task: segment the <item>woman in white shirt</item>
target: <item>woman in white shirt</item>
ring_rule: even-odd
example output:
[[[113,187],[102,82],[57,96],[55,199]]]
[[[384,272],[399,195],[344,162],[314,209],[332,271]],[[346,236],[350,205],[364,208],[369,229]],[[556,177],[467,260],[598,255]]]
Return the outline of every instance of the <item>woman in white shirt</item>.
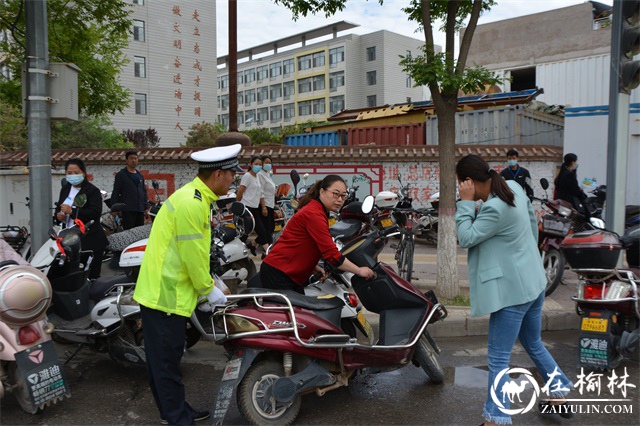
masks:
[[[257,238],[247,245],[252,254],[256,256],[256,248],[261,245],[265,252],[272,241],[271,234],[267,233],[265,224],[268,213],[267,207],[265,203],[263,191],[258,178],[258,174],[262,169],[262,159],[258,156],[252,156],[249,171],[242,176],[236,197],[236,201],[242,201],[245,206],[249,209],[254,217],[255,223],[255,230],[257,234]]]
[[[267,215],[265,218],[265,225],[267,234],[273,239],[273,233],[275,228],[274,213],[275,204],[276,186],[271,177],[272,163],[272,158],[268,155],[262,155],[262,161],[263,165],[262,170],[258,175],[258,179],[262,188],[265,206],[267,207]]]

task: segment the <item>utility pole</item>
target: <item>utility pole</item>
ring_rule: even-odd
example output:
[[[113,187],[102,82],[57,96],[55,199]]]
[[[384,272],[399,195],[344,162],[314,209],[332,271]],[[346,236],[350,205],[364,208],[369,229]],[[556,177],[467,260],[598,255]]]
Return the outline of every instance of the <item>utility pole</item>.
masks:
[[[614,0],[613,5],[610,90],[607,161],[607,199],[606,220],[607,228],[622,236],[624,227],[628,158],[629,132],[629,113],[630,91],[638,87],[640,75],[640,61],[633,61],[633,56],[639,53],[640,49],[639,33],[640,1],[636,0]]]
[[[25,6],[27,53],[26,69],[27,93],[26,106],[28,125],[29,180],[31,235],[32,245],[34,252],[46,242],[48,231],[52,224],[51,208],[52,204],[50,124],[49,83],[48,31],[47,18],[46,0],[25,0]]]

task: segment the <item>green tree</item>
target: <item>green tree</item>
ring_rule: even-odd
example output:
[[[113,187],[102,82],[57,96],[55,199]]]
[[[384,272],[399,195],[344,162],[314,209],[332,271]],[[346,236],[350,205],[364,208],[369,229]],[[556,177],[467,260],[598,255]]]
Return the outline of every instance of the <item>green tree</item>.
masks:
[[[187,136],[186,147],[214,147],[217,137],[227,131],[226,127],[222,124],[217,122],[213,123],[203,121],[203,122],[192,125]]]
[[[121,51],[127,46],[132,23],[129,17],[131,10],[124,0],[78,0],[71,2],[64,0],[47,0],[50,62],[62,62],[73,63],[80,68],[78,94],[80,111],[88,116],[95,116],[123,111],[128,104],[130,95],[129,91],[119,84],[118,77],[123,67],[128,61]],[[0,15],[0,32],[11,35],[0,42],[0,50],[4,55],[5,64],[11,69],[13,78],[19,82],[21,74],[21,66],[25,61],[26,52],[24,2],[29,0],[4,0]],[[13,101],[19,103],[21,99],[12,92]],[[0,90],[5,90],[5,86],[0,84]]]
[[[282,144],[282,136],[279,134],[272,134],[268,128],[258,128],[254,129],[248,129],[241,132],[245,134],[251,139],[252,146],[259,145],[267,145]]]
[[[161,139],[158,135],[157,131],[153,128],[149,128],[145,130],[140,129],[134,130],[129,129],[125,131],[122,131],[122,135],[125,140],[130,143],[134,146],[138,148],[153,148],[158,147]]]
[[[98,117],[82,117],[78,122],[70,121],[53,121],[51,127],[51,145],[53,149],[92,148],[125,148],[134,147],[134,145],[126,141],[120,132],[110,127],[111,123],[105,115]]]
[[[20,109],[0,98],[0,152],[11,150],[27,149],[27,127],[22,116],[22,113]]]
[[[438,118],[438,133],[440,176],[440,196],[437,287],[440,295],[447,299],[451,299],[459,293],[459,285],[456,260],[455,211],[455,191],[456,187],[455,166],[455,116],[458,106],[457,96],[459,90],[469,93],[475,92],[488,84],[497,84],[500,80],[482,68],[465,68],[470,47],[480,14],[490,9],[495,2],[491,0],[407,0],[407,6],[401,10],[407,13],[409,20],[417,23],[424,33],[425,41],[422,55],[412,58],[403,58],[401,62],[418,86],[427,85],[430,89]],[[274,0],[275,3],[282,4],[293,12],[293,18],[323,12],[328,16],[344,9],[347,0],[323,0],[310,2],[302,0]],[[435,53],[433,26],[439,21],[443,23],[440,29],[445,32],[445,52]],[[454,43],[456,34],[466,22],[466,26],[457,59],[455,59]],[[378,0],[381,5],[384,0]]]

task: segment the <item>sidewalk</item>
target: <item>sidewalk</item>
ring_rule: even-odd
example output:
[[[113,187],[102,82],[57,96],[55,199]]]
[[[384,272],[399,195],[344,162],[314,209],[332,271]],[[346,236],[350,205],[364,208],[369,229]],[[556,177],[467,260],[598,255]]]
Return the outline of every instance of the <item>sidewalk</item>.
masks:
[[[575,304],[571,299],[577,286],[577,275],[568,269],[564,273],[564,281],[558,287],[553,294],[545,299],[543,310],[543,318],[542,331],[575,330],[579,329],[579,318],[575,311]],[[448,311],[448,317],[442,321],[430,326],[430,333],[435,337],[453,337],[483,335],[488,333],[489,316],[477,317],[471,317],[469,313],[470,307],[450,306],[445,305]],[[436,248],[418,241],[414,258],[414,278],[413,283],[422,291],[435,290],[437,274],[437,255]],[[468,294],[469,287],[466,250],[458,248],[457,258],[460,289]],[[379,261],[396,266],[393,251],[388,245],[379,256]],[[379,320],[379,315],[365,311],[365,316],[372,326],[377,327]],[[259,258],[252,257],[258,269],[260,262]]]

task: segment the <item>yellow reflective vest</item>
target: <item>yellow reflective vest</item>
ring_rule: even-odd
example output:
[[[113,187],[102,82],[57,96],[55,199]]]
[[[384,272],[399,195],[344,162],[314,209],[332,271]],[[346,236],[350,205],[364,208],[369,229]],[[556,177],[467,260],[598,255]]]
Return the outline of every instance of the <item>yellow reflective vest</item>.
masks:
[[[134,299],[146,307],[173,314],[189,317],[195,308],[198,296],[206,294],[212,290],[214,282],[210,274],[210,250],[211,246],[210,205],[219,198],[197,177],[193,181],[179,189],[166,200],[155,218],[136,285]]]

